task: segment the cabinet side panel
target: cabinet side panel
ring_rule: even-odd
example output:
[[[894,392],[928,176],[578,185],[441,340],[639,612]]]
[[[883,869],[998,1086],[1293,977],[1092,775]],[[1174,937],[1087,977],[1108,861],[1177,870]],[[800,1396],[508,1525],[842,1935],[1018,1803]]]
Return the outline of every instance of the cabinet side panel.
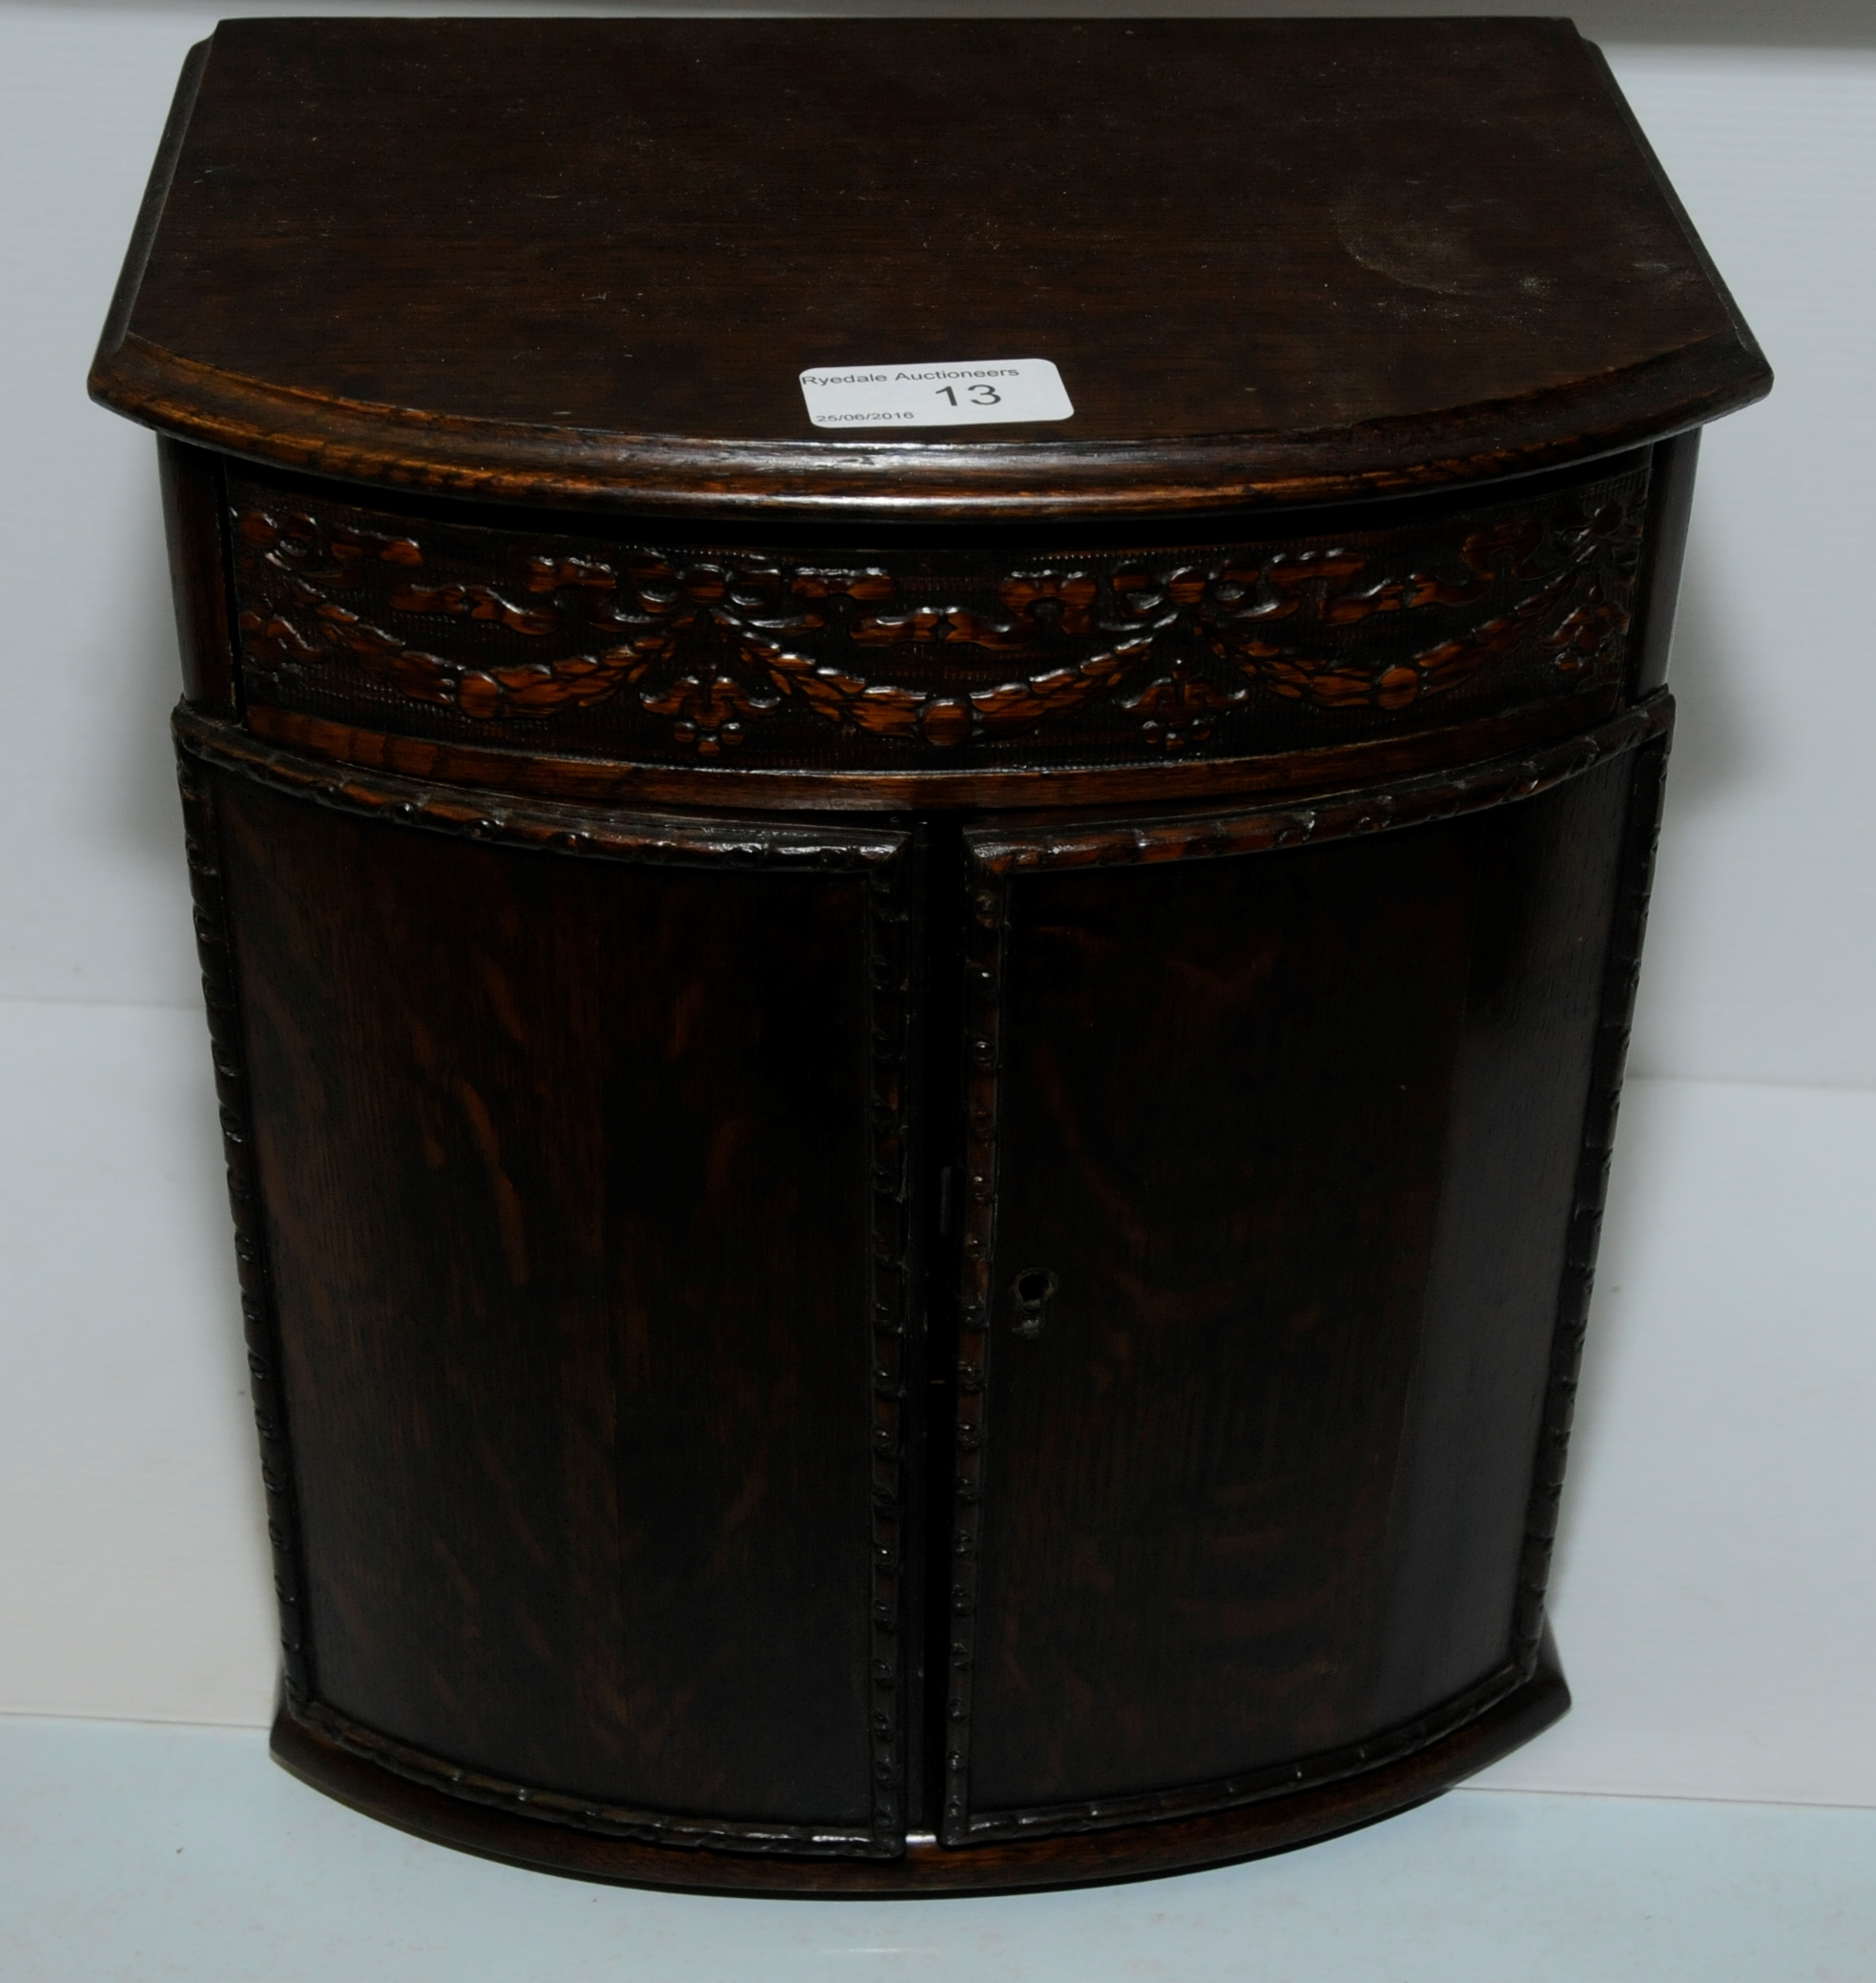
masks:
[[[326,1707],[399,1743],[501,1779],[641,1809],[867,1831],[873,1803],[868,1724],[871,1555],[867,895],[865,877],[601,862],[490,847],[356,818],[221,775],[222,837],[295,1447],[316,1695]]]
[[[239,704],[224,533],[226,506],[222,495],[223,460],[215,454],[162,436],[157,444],[164,524],[185,701],[211,715],[225,717],[234,714]]]
[[[982,1533],[970,1734],[971,1808],[980,1826],[1000,1812],[1169,1790],[1332,1751],[1372,1732],[1373,1661],[1391,1588],[1389,1535],[1394,1475],[1436,1222],[1439,1169],[1462,1023],[1478,852],[1471,821],[1308,851],[1013,880],[1001,1032],[998,1218],[985,1412]],[[1039,1332],[1025,1335],[1015,1307],[1025,1271],[1057,1276]]]
[[[1536,1644],[1514,1644],[1515,1595],[1584,1131],[1629,793],[1639,764],[1653,770],[1652,753],[1632,753],[1545,795],[1479,819],[1480,882],[1465,1032],[1456,1065],[1427,1302],[1396,1502],[1395,1577],[1373,1713],[1376,1727],[1403,1721],[1469,1685],[1509,1657],[1532,1658]]]
[[[1657,444],[1653,451],[1643,560],[1639,579],[1637,609],[1629,643],[1632,699],[1640,700],[1660,690],[1667,680],[1673,631],[1689,532],[1701,430],[1695,428]]]

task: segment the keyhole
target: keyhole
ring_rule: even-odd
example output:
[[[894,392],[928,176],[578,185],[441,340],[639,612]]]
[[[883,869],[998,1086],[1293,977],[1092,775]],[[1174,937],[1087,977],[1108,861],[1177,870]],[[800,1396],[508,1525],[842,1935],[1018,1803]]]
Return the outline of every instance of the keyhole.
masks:
[[[1011,1286],[1017,1307],[1013,1332],[1020,1336],[1033,1339],[1041,1334],[1049,1303],[1059,1288],[1058,1276],[1051,1270],[1032,1268],[1018,1274]]]

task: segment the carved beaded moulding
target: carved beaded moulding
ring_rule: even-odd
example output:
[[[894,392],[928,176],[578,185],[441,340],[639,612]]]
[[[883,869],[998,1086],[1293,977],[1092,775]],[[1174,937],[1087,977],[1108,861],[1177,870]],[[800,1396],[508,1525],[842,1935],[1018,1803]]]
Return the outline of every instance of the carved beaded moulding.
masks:
[[[410,734],[505,742],[653,762],[906,769],[1232,756],[1357,741],[1618,687],[1631,618],[1649,471],[1632,458],[1515,504],[1445,510],[1406,527],[1209,545],[1014,552],[958,542],[858,554],[512,531],[368,510],[290,485],[231,478],[228,491],[245,692],[250,702]]]

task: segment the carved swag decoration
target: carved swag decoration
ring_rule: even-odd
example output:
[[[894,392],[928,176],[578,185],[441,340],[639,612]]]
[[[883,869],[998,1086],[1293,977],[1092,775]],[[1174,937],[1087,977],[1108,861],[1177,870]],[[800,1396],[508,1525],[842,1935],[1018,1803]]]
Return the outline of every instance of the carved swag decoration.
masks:
[[[1259,692],[1322,709],[1396,712],[1453,690],[1489,663],[1536,641],[1562,683],[1598,680],[1620,660],[1641,531],[1639,477],[1472,528],[1446,554],[1447,571],[1377,569],[1386,547],[1331,544],[1042,561],[966,590],[992,593],[995,609],[943,603],[942,581],[863,563],[796,563],[764,555],[531,554],[505,587],[431,575],[420,540],[280,508],[240,507],[235,514],[242,649],[251,664],[275,671],[346,660],[399,694],[481,721],[548,718],[629,694],[683,746],[707,758],[736,749],[759,723],[793,706],[833,726],[940,750],[1035,730],[1072,712],[1089,711],[1171,754],[1204,745],[1223,714]],[[1350,641],[1347,629],[1471,606],[1486,614],[1426,643]],[[448,623],[475,623],[500,634],[501,659],[436,651]],[[893,678],[941,672],[930,661],[965,662],[983,684]],[[576,638],[582,651],[534,659],[529,646]]]

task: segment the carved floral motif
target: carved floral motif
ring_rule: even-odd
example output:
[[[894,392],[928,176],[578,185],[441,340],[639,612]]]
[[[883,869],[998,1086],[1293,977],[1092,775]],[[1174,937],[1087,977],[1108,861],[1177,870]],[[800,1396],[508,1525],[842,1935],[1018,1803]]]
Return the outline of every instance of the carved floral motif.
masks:
[[[257,667],[286,670],[344,658],[402,695],[483,721],[547,718],[629,695],[682,745],[708,758],[736,750],[757,726],[792,708],[838,728],[938,751],[1041,729],[1081,709],[1095,710],[1170,754],[1205,745],[1224,714],[1260,692],[1326,710],[1397,711],[1456,688],[1488,663],[1538,642],[1559,679],[1592,678],[1617,660],[1626,630],[1640,532],[1639,477],[1590,505],[1569,496],[1433,546],[1449,568],[1388,572],[1383,541],[1049,561],[954,587],[908,565],[794,563],[767,556],[534,553],[489,584],[431,576],[419,540],[272,508],[241,507],[235,517],[244,652]],[[1410,623],[1438,609],[1425,644],[1350,635],[1377,619]],[[581,651],[530,656],[529,645],[550,642]],[[1451,631],[1455,610],[1484,613]]]

